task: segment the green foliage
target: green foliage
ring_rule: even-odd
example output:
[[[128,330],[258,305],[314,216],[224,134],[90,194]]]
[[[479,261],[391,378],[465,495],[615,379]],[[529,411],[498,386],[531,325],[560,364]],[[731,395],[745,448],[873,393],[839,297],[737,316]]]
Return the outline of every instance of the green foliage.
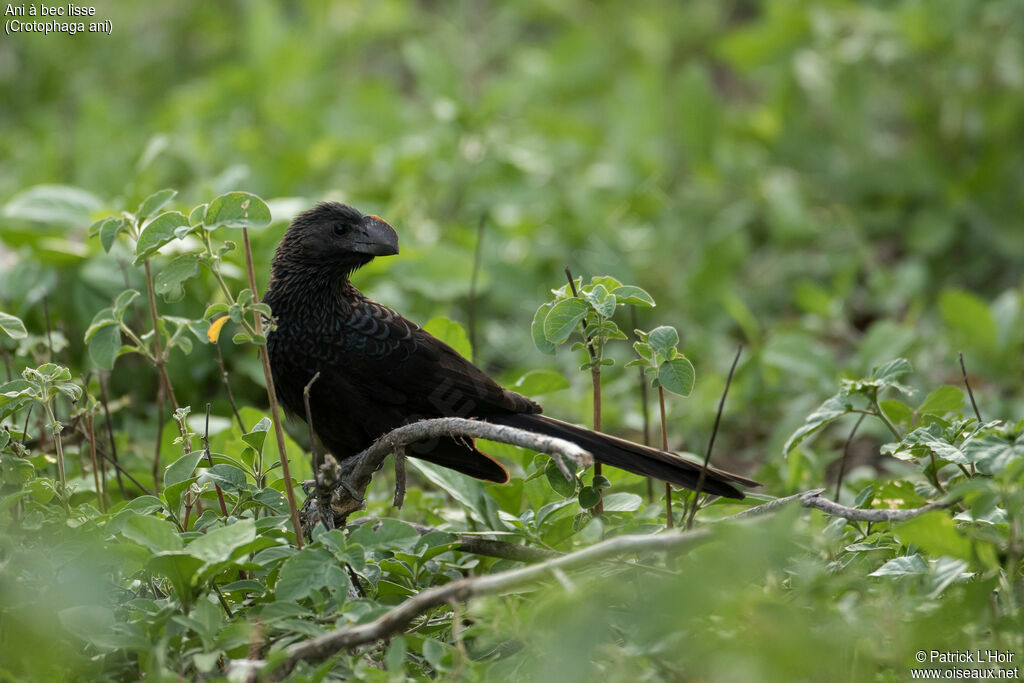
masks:
[[[695,378],[695,371],[691,362],[678,350],[679,336],[675,328],[670,326],[660,326],[648,332],[634,330],[640,341],[634,342],[634,350],[639,357],[629,362],[627,366],[639,365],[650,379],[651,385],[656,388],[661,387],[668,391],[683,396],[689,396],[693,389]]]
[[[612,319],[619,306],[627,305],[653,307],[655,303],[652,297],[640,287],[623,285],[612,276],[595,276],[588,285],[583,285],[580,278],[553,291],[554,299],[543,304],[536,311],[533,323],[533,339],[538,349],[545,353],[554,353],[555,348],[568,340],[573,333],[579,331],[582,341],[573,345],[573,350],[587,349],[587,358],[580,367],[581,371],[614,364],[614,360],[605,356],[605,345],[609,340],[627,338]]]
[[[116,1],[105,9],[116,30],[101,41],[13,35],[2,45],[0,218],[0,678],[19,680],[220,679],[230,659],[276,659],[293,642],[371,620],[415,593],[468,576],[492,576],[518,563],[461,552],[456,532],[569,553],[609,537],[662,530],[664,511],[639,478],[611,469],[587,484],[546,457],[499,444],[480,444],[511,469],[509,485],[485,484],[412,459],[405,508],[393,511],[390,467],[376,473],[365,512],[399,518],[316,534],[300,552],[287,519],[283,480],[255,349],[270,256],[288,218],[322,198],[343,198],[397,226],[403,254],[360,270],[358,285],[469,355],[512,390],[543,398],[545,414],[581,423],[591,404],[571,357],[554,351],[577,334],[585,368],[603,372],[604,429],[641,440],[636,362],[653,385],[691,398],[669,405],[669,429],[676,443],[705,442],[736,342],[747,348],[718,436],[714,462],[765,482],[744,504],[715,500],[697,515],[708,538],[683,556],[611,560],[464,606],[434,608],[389,640],[298,668],[291,679],[642,680],[906,680],[916,650],[1024,650],[1020,629],[1024,438],[1021,148],[1024,105],[1019,48],[1024,11],[1012,0],[817,4],[778,2],[505,3],[304,3],[182,4],[160,9]],[[836,484],[841,460],[846,466],[838,501],[857,509],[910,509],[941,500],[950,505],[898,524],[851,522],[794,506],[751,522],[713,521],[769,498]],[[309,478],[306,427],[295,420],[286,447],[297,481]],[[542,300],[565,264],[599,276]],[[698,384],[675,331],[648,318],[655,297],[703,372]],[[628,320],[633,306],[645,332],[631,354],[617,339]],[[255,292],[246,277],[241,228],[248,228],[258,279]],[[962,349],[974,397],[967,395],[956,357]],[[165,369],[181,412],[157,386]],[[406,520],[439,529],[422,536]],[[604,515],[591,513],[601,491]]]

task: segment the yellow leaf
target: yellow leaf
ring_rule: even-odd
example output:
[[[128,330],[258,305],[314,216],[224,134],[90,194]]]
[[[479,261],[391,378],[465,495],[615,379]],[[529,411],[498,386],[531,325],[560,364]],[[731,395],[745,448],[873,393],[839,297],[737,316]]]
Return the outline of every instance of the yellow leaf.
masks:
[[[221,330],[229,319],[229,316],[225,315],[212,322],[207,334],[208,338],[211,343],[217,343]]]

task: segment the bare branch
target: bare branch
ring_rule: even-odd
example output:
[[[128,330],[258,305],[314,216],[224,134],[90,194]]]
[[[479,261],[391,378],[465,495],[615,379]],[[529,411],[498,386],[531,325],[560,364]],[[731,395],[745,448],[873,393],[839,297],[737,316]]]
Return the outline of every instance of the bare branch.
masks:
[[[333,490],[329,503],[334,512],[336,525],[341,526],[352,512],[361,509],[365,503],[365,491],[374,473],[388,455],[403,447],[417,442],[444,437],[460,437],[481,438],[550,454],[557,460],[564,457],[581,466],[593,465],[593,458],[590,453],[572,442],[504,425],[493,424],[478,420],[451,417],[424,420],[400,427],[382,436],[367,449],[359,454],[344,460],[338,465],[337,478],[327,485]],[[308,496],[303,507],[303,518],[314,521],[318,516],[309,514],[313,496]],[[317,515],[325,514],[327,510],[319,510]]]
[[[833,516],[840,517],[853,521],[876,522],[899,522],[908,520],[933,510],[946,508],[953,504],[953,501],[935,501],[915,509],[871,509],[853,508],[837,504],[820,496],[826,489],[813,489],[808,491],[776,499],[725,518],[718,521],[735,520],[764,515],[773,512],[791,502],[798,500],[803,507],[817,509]]]
[[[343,650],[379,640],[402,630],[417,616],[436,606],[466,601],[472,598],[500,593],[531,585],[550,578],[558,572],[587,566],[612,557],[634,553],[651,552],[681,551],[710,539],[710,533],[705,529],[687,532],[670,532],[652,535],[627,535],[614,538],[566,555],[562,555],[540,563],[499,573],[463,579],[428,589],[408,599],[372,622],[334,631],[291,646],[286,649],[288,657],[272,674],[277,678],[285,677],[299,661],[319,661]],[[231,669],[250,671],[255,663],[251,659],[231,662]]]

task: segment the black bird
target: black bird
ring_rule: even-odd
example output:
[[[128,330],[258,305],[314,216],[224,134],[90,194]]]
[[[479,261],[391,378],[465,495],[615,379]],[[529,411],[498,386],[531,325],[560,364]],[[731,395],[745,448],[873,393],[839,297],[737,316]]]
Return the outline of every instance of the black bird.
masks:
[[[264,301],[270,305],[277,326],[268,336],[269,356],[279,399],[292,415],[306,416],[302,391],[316,373],[321,372],[310,393],[310,411],[318,440],[339,460],[356,455],[392,429],[420,419],[452,416],[477,418],[569,440],[590,451],[597,461],[692,489],[696,487],[701,466],[672,454],[539,415],[542,408],[531,399],[504,389],[457,352],[393,310],[364,296],[349,280],[350,274],[376,257],[398,254],[398,236],[384,220],[339,203],[325,202],[295,217],[279,244],[272,262],[271,279]],[[509,480],[507,469],[475,447],[471,439],[442,438],[411,446],[408,454],[481,479],[503,483]],[[703,486],[705,492],[735,498],[744,498],[736,485],[757,486],[757,481],[709,467]]]

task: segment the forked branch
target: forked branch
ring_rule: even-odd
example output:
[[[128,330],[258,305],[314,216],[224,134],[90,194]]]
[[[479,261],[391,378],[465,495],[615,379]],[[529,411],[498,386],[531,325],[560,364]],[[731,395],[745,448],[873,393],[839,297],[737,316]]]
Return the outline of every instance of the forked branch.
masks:
[[[337,467],[336,477],[332,472],[330,487],[333,491],[329,503],[334,512],[336,524],[341,525],[351,513],[362,508],[364,504],[364,495],[373,474],[388,455],[405,446],[431,439],[449,437],[481,438],[550,454],[566,477],[574,476],[562,459],[584,467],[593,464],[592,454],[573,443],[562,439],[538,434],[509,426],[493,424],[477,420],[451,417],[425,420],[402,426],[384,435],[362,453],[341,462]],[[313,514],[308,508],[315,503],[315,496],[308,496],[303,516],[307,521],[319,519],[320,513]],[[316,472],[318,487],[325,474],[322,470]]]

